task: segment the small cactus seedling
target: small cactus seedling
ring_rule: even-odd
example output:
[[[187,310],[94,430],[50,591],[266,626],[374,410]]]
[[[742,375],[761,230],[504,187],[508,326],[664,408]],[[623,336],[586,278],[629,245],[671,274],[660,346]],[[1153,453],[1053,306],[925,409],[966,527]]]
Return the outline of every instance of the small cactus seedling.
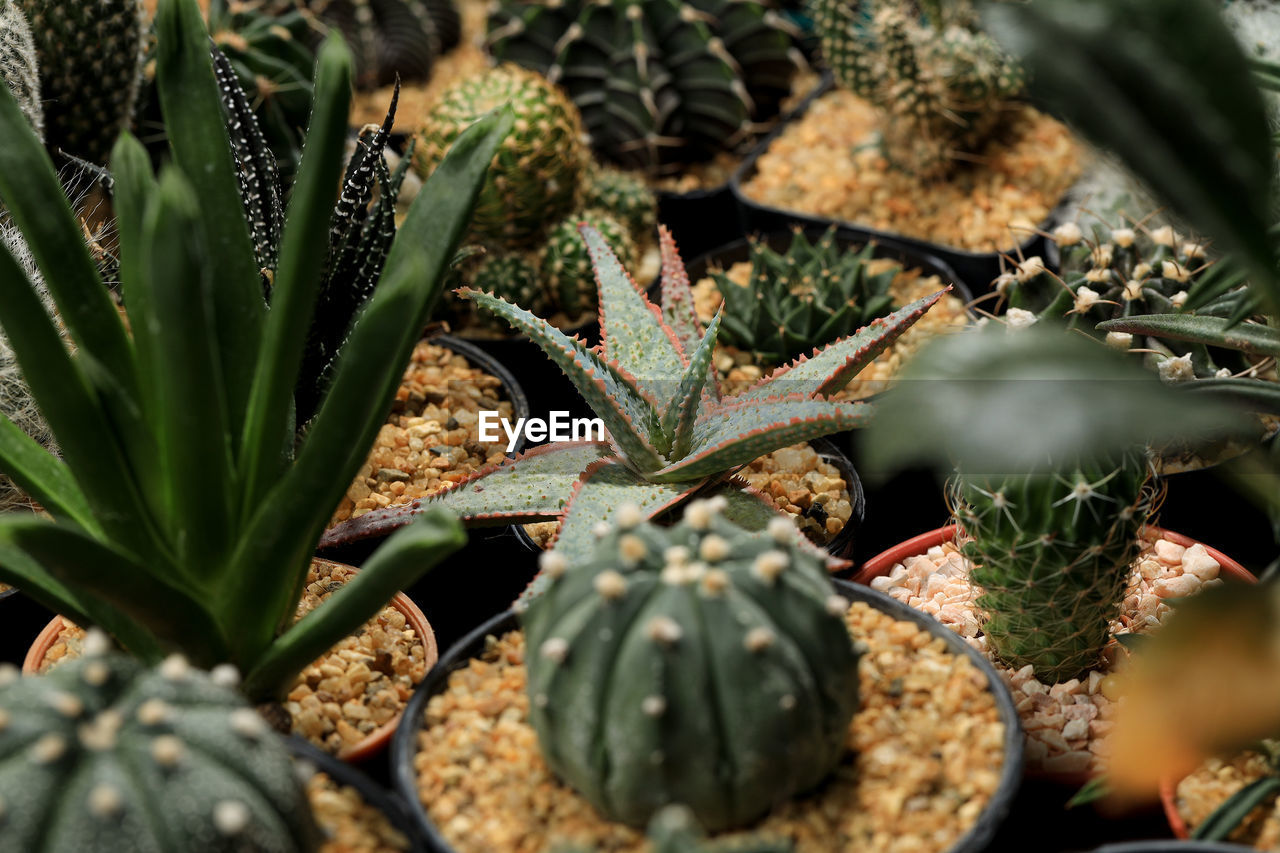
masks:
[[[540,254],[539,270],[543,285],[560,311],[573,322],[589,312],[594,314],[598,307],[592,260],[578,230],[580,225],[585,224],[597,230],[617,255],[620,263],[625,267],[630,266],[636,258],[636,249],[626,228],[606,211],[589,210],[569,217],[553,227]],[[473,286],[481,290],[478,282]]]
[[[549,766],[607,817],[641,827],[664,805],[687,804],[702,825],[714,832],[747,825],[784,801],[818,786],[839,762],[858,701],[858,654],[843,617],[849,603],[834,593],[821,558],[800,545],[801,536],[790,520],[774,518],[766,531],[748,532],[721,517],[728,501],[714,498],[689,503],[682,521],[670,528],[655,527],[636,504],[622,505],[610,524],[602,524],[589,551],[570,561],[557,549],[544,554],[541,567],[550,579],[543,595],[531,600],[521,616],[526,636],[530,718]]]
[[[886,114],[883,143],[886,157],[897,166],[926,178],[944,177],[958,162],[979,153],[1011,112],[1009,102],[1021,93],[1025,79],[1019,67],[986,35],[975,29],[975,14],[971,2],[917,3],[904,0],[807,0],[820,40],[822,57],[841,85],[880,108]]]
[[[44,111],[41,99],[38,61],[32,34],[21,7],[15,0],[0,0],[0,77],[8,88],[37,134],[43,139],[44,133]]]
[[[592,349],[523,309],[488,293],[463,288],[460,294],[486,308],[537,343],[573,383],[610,432],[607,442],[560,442],[481,471],[428,500],[373,511],[329,530],[323,542],[337,543],[389,531],[429,506],[445,506],[474,522],[501,523],[560,519],[557,546],[571,550],[591,543],[590,530],[626,502],[637,503],[649,517],[665,511],[702,489],[719,488],[731,503],[730,514],[747,526],[762,527],[774,514],[759,495],[721,484],[740,467],[773,450],[864,424],[873,410],[870,403],[827,400],[907,329],[947,291],[940,291],[876,320],[854,334],[786,364],[738,395],[721,398],[710,364],[722,319],[718,314],[704,330],[694,308],[689,279],[668,232],[660,228],[662,260],[662,309],[652,304],[623,268],[599,231],[584,225],[581,232],[592,260],[598,289],[601,344]]]
[[[233,688],[234,670],[226,669],[210,674],[194,669],[176,655],[152,670],[126,655],[104,653],[110,641],[95,631],[85,639],[85,657],[65,663],[46,675],[20,677],[12,667],[0,671],[0,834],[7,849],[24,851],[126,853],[180,849],[189,853],[248,851],[303,853],[317,848],[320,837],[305,793],[283,742]]]
[[[894,309],[889,288],[901,268],[893,264],[873,274],[867,268],[873,259],[874,245],[869,243],[857,252],[838,246],[834,226],[813,243],[797,229],[785,254],[776,252],[762,241],[753,239],[750,244],[750,274],[745,286],[733,282],[723,270],[711,273],[724,300],[722,341],[752,351],[771,363],[794,359],[815,345],[844,337]]]
[[[634,243],[638,245],[649,245],[656,238],[657,210],[656,198],[644,180],[635,174],[608,167],[595,167],[588,170],[583,189],[582,207],[588,210],[595,209],[605,212],[627,228]]]

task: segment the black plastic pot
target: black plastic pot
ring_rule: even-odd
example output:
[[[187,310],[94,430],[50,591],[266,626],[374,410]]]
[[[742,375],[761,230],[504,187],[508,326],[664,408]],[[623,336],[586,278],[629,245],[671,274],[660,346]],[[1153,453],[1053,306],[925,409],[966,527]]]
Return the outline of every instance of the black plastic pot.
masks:
[[[822,460],[835,466],[848,486],[852,512],[851,517],[839,534],[826,545],[825,549],[836,558],[849,559],[854,551],[857,533],[865,514],[866,500],[862,483],[850,459],[831,440],[821,438],[808,441]],[[538,553],[542,550],[527,533],[522,524],[512,524],[510,529],[515,537],[529,552]]]
[[[828,76],[824,81],[788,118],[764,138],[735,172],[729,184],[737,200],[745,232],[769,233],[796,223],[824,228],[834,224],[842,225],[849,231],[862,235],[864,240],[887,239],[911,248],[920,255],[938,258],[954,271],[973,293],[986,293],[1001,273],[1001,256],[1044,256],[1048,242],[1042,234],[1035,234],[1018,246],[999,251],[977,252],[947,246],[900,234],[885,232],[851,223],[775,208],[753,200],[743,192],[743,186],[755,172],[759,159],[786,129],[786,125],[802,116],[815,101],[834,87],[834,80]],[[1039,231],[1049,231],[1059,216],[1056,208],[1039,227]]]
[[[1108,845],[1096,849],[1092,853],[1241,853],[1254,848],[1235,844],[1195,841],[1180,841],[1171,839],[1131,842]]]
[[[296,761],[304,762],[323,772],[339,784],[355,789],[366,804],[372,806],[385,815],[392,826],[408,838],[410,853],[418,853],[426,849],[419,831],[417,821],[398,795],[383,788],[349,763],[340,761],[302,738],[295,736],[289,736],[282,739]]]
[[[853,602],[864,602],[896,619],[914,623],[943,641],[955,654],[967,656],[985,677],[995,697],[1001,718],[1005,725],[1005,760],[998,787],[987,807],[967,833],[950,849],[949,853],[975,853],[984,849],[1008,814],[1022,779],[1023,757],[1023,729],[1009,690],[990,663],[958,635],[935,620],[879,592],[838,580],[834,582],[840,594]],[[403,720],[393,739],[391,753],[393,784],[406,804],[431,853],[455,853],[453,849],[436,829],[419,801],[413,764],[417,735],[421,727],[427,701],[447,688],[450,674],[483,652],[486,637],[501,634],[520,627],[515,612],[509,611],[495,616],[456,644],[443,655],[416,690],[407,707]]]
[[[704,253],[717,246],[740,238],[743,233],[743,223],[738,198],[727,181],[718,187],[681,193],[666,191],[658,191],[658,221],[669,229],[683,257],[690,257]]]

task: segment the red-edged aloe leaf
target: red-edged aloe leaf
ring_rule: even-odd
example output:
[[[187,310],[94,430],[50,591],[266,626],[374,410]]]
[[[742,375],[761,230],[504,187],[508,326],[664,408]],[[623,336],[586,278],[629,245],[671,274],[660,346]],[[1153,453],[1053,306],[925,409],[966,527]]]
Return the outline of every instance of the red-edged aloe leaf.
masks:
[[[722,514],[726,519],[748,530],[764,530],[773,518],[782,517],[794,523],[794,518],[776,507],[765,494],[735,477],[718,484],[703,496],[708,497],[722,496],[728,501]],[[851,567],[851,562],[834,556],[807,538],[796,526],[794,532],[796,544],[825,560],[828,571],[837,572]]]
[[[389,533],[407,524],[417,515],[434,506],[444,506],[472,525],[550,520],[558,518],[581,473],[592,463],[611,454],[611,449],[607,442],[577,442],[544,445],[498,464],[483,467],[444,492],[403,505],[376,510],[341,523],[326,531],[319,543],[321,549]]]
[[[721,404],[707,411],[694,427],[694,444],[690,455],[648,476],[656,482],[673,482],[704,478],[739,467],[771,451],[803,441],[863,426],[871,415],[872,407],[864,402],[845,403],[808,399],[801,395],[791,395],[787,397],[746,403]]]
[[[1177,314],[1152,314],[1131,316],[1103,322],[1096,327],[1101,331],[1139,334],[1166,339],[1185,341],[1227,348],[1251,354],[1280,357],[1280,330],[1256,323],[1232,323],[1226,318]]]
[[[695,350],[675,395],[663,416],[662,425],[663,433],[670,437],[671,457],[678,459],[688,454],[693,442],[694,425],[701,409],[703,393],[708,378],[712,372],[711,366],[715,345],[723,314],[721,309],[709,325],[702,341]]]
[[[601,335],[604,357],[620,365],[652,396],[661,400],[671,392],[672,380],[683,373],[687,361],[673,330],[663,321],[661,311],[650,302],[621,264],[598,230],[584,223],[579,229],[591,257],[598,288]]]
[[[633,465],[642,470],[655,470],[666,463],[650,440],[661,429],[658,420],[658,406],[621,367],[589,349],[578,338],[571,338],[541,318],[496,296],[469,288],[461,288],[456,292],[487,309],[527,336],[548,355],[573,383],[593,411],[601,418],[620,451]]]
[[[690,280],[673,238],[666,226],[659,226],[659,241],[661,257],[661,277],[660,281],[662,312],[667,325],[671,328],[684,353],[692,353],[703,338],[703,329],[695,308]]]
[[[726,399],[725,403],[739,403],[764,400],[782,395],[799,394],[809,396],[834,394],[839,391],[871,361],[892,344],[952,287],[948,287],[914,302],[888,315],[876,319],[850,336],[817,350],[810,356],[803,356],[773,372],[756,385],[738,395]]]

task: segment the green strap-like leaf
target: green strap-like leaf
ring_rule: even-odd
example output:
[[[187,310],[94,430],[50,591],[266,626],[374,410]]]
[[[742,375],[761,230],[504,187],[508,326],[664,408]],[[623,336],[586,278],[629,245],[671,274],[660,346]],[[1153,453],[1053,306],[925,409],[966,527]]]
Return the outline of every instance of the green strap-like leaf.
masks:
[[[126,307],[131,317],[140,318],[151,316],[152,307],[148,301],[147,289],[138,285],[145,253],[143,239],[144,221],[149,201],[155,194],[158,187],[147,151],[136,138],[125,131],[118,139],[111,155],[111,168],[114,179],[112,205],[117,230],[120,283]],[[135,356],[138,366],[141,405],[146,416],[154,418],[156,404],[154,387],[149,384],[157,359],[163,357],[150,346],[151,338],[135,329],[133,337]]]
[[[252,699],[280,698],[277,692],[314,660],[377,614],[398,591],[409,586],[466,543],[466,533],[455,517],[443,509],[433,508],[389,538],[363,565],[359,573],[336,591],[317,608],[283,633],[248,673],[244,682],[244,691]]]
[[[711,321],[701,342],[693,353],[675,396],[668,405],[662,421],[663,432],[670,438],[670,458],[680,459],[687,455],[692,447],[694,426],[701,408],[702,398],[708,377],[712,375],[712,359],[714,355],[716,341],[724,313],[722,308]]]
[[[892,344],[948,291],[950,287],[918,300],[884,317],[878,318],[852,335],[826,346],[811,356],[802,356],[788,365],[778,368],[756,385],[740,394],[725,400],[726,404],[760,401],[779,396],[797,394],[808,396],[834,394],[842,388],[868,364]]]
[[[334,192],[341,179],[351,87],[351,55],[336,32],[328,37],[319,52],[313,108],[299,171],[292,192],[281,243],[271,305],[256,368],[243,432],[241,466],[243,516],[247,516],[280,474],[281,461],[279,449],[287,443],[294,390],[319,290],[330,224]]]
[[[78,525],[93,534],[100,534],[100,529],[83,494],[66,466],[5,416],[0,416],[0,466],[5,474],[56,518]]]
[[[1280,415],[1280,385],[1274,381],[1241,377],[1213,378],[1197,380],[1180,385],[1178,389],[1193,393],[1202,393],[1241,403],[1254,412]]]
[[[1256,780],[1238,790],[1220,805],[1201,823],[1195,828],[1191,835],[1191,839],[1218,841],[1226,839],[1248,816],[1252,812],[1280,790],[1280,776],[1270,775]]]
[[[1097,328],[1104,332],[1124,332],[1222,347],[1257,355],[1280,357],[1280,330],[1256,323],[1232,323],[1226,318],[1181,314],[1153,314],[1132,316],[1101,322]]]

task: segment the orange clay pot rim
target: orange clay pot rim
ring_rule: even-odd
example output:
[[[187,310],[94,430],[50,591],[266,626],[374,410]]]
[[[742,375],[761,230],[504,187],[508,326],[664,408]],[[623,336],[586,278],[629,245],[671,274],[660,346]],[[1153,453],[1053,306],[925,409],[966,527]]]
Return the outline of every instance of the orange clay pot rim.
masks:
[[[438,658],[438,647],[433,630],[420,608],[404,592],[397,592],[388,604],[402,613],[423,644],[425,669],[429,672]],[[403,709],[389,720],[359,741],[342,749],[336,756],[339,760],[353,763],[367,760],[385,749],[395,731],[403,714]],[[49,649],[55,642],[64,625],[63,617],[55,616],[42,630],[29,648],[22,666],[23,674],[36,674]],[[313,558],[318,562],[360,571],[354,567],[321,558]]]
[[[1175,837],[1181,840],[1186,840],[1190,838],[1190,830],[1177,808],[1176,801],[1176,791],[1178,782],[1169,776],[1160,781],[1160,798],[1167,821]]]
[[[931,548],[953,540],[958,526],[951,524],[912,537],[867,560],[851,579],[855,583],[869,585],[874,578],[887,575],[894,565],[912,556],[922,555]],[[1214,548],[1204,545],[1207,554],[1217,560],[1225,573],[1234,579],[1255,584],[1258,578],[1238,562]],[[1094,775],[1087,772],[1075,773],[1054,773],[1028,770],[1029,776],[1078,787],[1089,781]],[[1150,524],[1146,529],[1158,537],[1185,547],[1201,543],[1187,536]],[[1176,814],[1172,798],[1165,800],[1165,784],[1161,785],[1161,795],[1171,827],[1178,833],[1180,827],[1173,822]],[[1180,838],[1190,837],[1182,822]],[[1170,793],[1175,786],[1169,782]]]

